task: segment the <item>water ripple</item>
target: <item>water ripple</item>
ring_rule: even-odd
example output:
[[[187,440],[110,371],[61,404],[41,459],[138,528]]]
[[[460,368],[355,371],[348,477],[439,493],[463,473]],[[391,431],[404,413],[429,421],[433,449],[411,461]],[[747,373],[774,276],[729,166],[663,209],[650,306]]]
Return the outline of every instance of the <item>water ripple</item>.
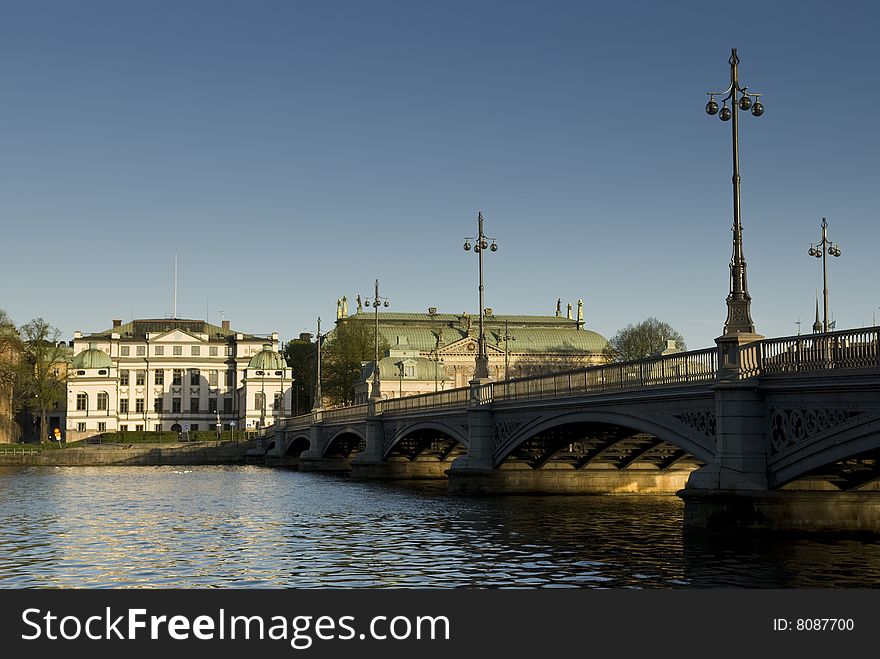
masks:
[[[195,467],[185,473],[173,468],[0,468],[0,587],[170,588],[175,587],[522,588],[832,587],[880,585],[880,542],[824,539],[770,539],[766,537],[694,538],[682,534],[683,503],[675,497],[514,497],[479,499],[447,497],[443,483],[386,484],[357,482],[346,478],[248,467]]]

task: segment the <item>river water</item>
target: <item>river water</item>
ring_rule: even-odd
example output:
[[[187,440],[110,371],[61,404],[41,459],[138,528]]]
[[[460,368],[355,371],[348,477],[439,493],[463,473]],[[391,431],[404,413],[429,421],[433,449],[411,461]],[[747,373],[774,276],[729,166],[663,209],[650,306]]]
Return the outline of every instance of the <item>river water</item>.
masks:
[[[249,587],[435,587],[655,588],[714,587],[880,587],[880,541],[871,538],[740,535],[713,537],[682,533],[683,503],[673,496],[619,496],[464,498],[446,496],[444,482],[390,484],[353,481],[347,477],[248,467],[0,468],[0,587]]]

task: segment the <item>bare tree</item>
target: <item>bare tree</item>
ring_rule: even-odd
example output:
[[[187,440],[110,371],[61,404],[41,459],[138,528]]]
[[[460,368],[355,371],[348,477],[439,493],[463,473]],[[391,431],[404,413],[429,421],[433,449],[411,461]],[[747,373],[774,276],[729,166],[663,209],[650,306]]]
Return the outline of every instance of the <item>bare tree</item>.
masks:
[[[677,351],[686,351],[686,345],[682,335],[668,324],[653,317],[651,317],[635,325],[630,324],[619,331],[610,339],[605,352],[607,357],[616,361],[625,361],[641,359],[658,354],[667,347],[667,341],[674,341]]]

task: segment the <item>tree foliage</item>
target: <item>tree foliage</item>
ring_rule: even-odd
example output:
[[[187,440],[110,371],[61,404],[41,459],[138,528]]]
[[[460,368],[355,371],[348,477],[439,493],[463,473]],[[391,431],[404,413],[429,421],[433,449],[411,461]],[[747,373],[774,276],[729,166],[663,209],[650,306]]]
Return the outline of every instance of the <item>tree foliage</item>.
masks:
[[[311,410],[314,388],[316,345],[311,340],[299,339],[290,340],[285,346],[284,351],[285,359],[293,371],[294,413],[302,414]]]
[[[62,402],[66,395],[66,383],[69,352],[66,344],[60,341],[61,332],[40,317],[21,326],[22,357],[19,363],[16,396],[19,408],[29,411],[40,419],[40,438],[44,441],[48,436],[48,413]]]
[[[667,340],[673,340],[678,351],[686,351],[686,346],[683,336],[668,324],[653,317],[651,317],[635,325],[631,324],[618,331],[609,341],[605,353],[608,358],[617,361],[625,361],[641,359],[658,354],[667,348]]]
[[[21,356],[22,349],[20,336],[17,328],[5,310],[0,309],[0,441],[18,440],[19,430],[15,422],[13,411],[13,396],[16,389],[16,383],[18,372],[18,366]]]
[[[343,320],[337,324],[336,328],[322,345],[322,393],[331,405],[351,404],[354,399],[354,388],[361,377],[363,363],[375,359],[375,329],[366,323],[348,320]],[[379,338],[379,351],[380,357],[390,348],[380,333]]]

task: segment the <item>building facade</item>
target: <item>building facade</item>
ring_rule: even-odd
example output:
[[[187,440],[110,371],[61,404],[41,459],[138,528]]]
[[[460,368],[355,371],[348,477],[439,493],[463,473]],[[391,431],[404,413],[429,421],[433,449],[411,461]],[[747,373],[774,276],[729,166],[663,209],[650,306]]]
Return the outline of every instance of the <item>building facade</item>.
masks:
[[[466,386],[473,376],[478,349],[479,319],[466,314],[441,314],[431,307],[427,314],[413,313],[379,313],[379,339],[392,347],[378,363],[382,398],[391,398]],[[558,304],[555,316],[494,315],[491,309],[485,310],[484,321],[490,377],[496,380],[533,375],[605,363],[607,340],[596,332],[586,329],[583,317],[583,304],[579,301],[576,319],[572,317],[571,304],[567,315],[562,316]],[[370,395],[370,385],[373,375],[373,361],[364,364],[362,380],[355,388],[355,402],[365,402]],[[364,311],[359,304],[356,314],[349,316],[346,308],[340,307],[337,322],[375,323],[375,312]]]
[[[124,324],[114,319],[112,329],[93,334],[74,333],[72,361],[67,386],[67,440],[74,441],[107,432],[144,431],[259,430],[290,414],[292,373],[276,350],[278,335],[256,336],[231,330],[227,320],[220,327],[200,320],[172,319],[143,319]]]

